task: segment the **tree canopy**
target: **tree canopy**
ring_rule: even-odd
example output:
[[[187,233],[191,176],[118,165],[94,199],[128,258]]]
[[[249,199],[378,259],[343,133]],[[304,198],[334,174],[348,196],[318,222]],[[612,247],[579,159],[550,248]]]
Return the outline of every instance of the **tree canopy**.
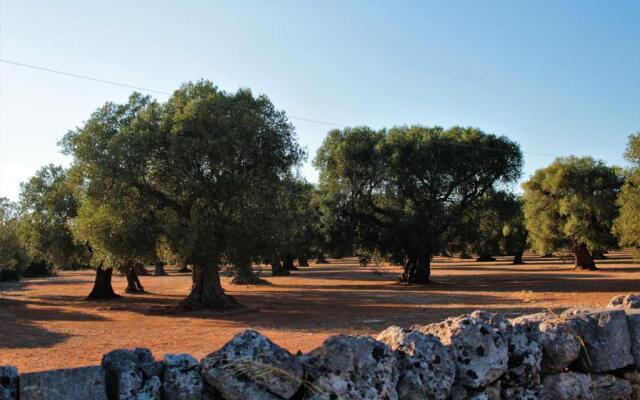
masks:
[[[43,260],[49,265],[55,268],[76,268],[88,265],[91,255],[87,246],[74,240],[69,224],[71,220],[77,216],[78,205],[74,196],[74,184],[71,180],[67,171],[60,166],[48,165],[40,169],[27,182],[22,184],[20,196],[20,220],[18,231],[21,242],[25,247],[30,258],[37,261]]]
[[[628,246],[640,251],[640,132],[630,136],[625,155],[625,158],[634,165],[627,172],[627,178],[621,190],[617,200],[619,208],[619,215],[614,224],[614,233],[619,237],[621,246]]]
[[[491,261],[495,255],[513,255],[515,263],[523,262],[521,258],[526,246],[527,233],[525,228],[521,200],[518,195],[505,191],[490,191],[484,195],[461,215],[461,223],[455,225],[455,229],[451,229],[447,237],[446,252],[451,253],[459,252],[466,255],[474,254],[478,256],[478,261]]]
[[[522,156],[518,145],[505,137],[498,137],[474,128],[455,127],[448,129],[418,126],[402,127],[376,131],[366,127],[330,131],[318,153],[314,163],[320,169],[320,191],[344,196],[344,209],[357,226],[359,240],[366,246],[387,253],[401,251],[406,258],[405,271],[401,280],[406,283],[429,283],[431,257],[443,248],[442,239],[447,231],[460,222],[460,216],[486,193],[500,186],[515,182],[521,174]]]
[[[526,226],[534,249],[541,253],[545,254],[562,247],[570,247],[575,255],[576,267],[592,269],[596,266],[589,251],[610,249],[617,245],[612,232],[612,226],[617,213],[616,200],[622,181],[615,168],[609,167],[602,162],[589,157],[567,157],[557,159],[547,167],[539,170],[524,184],[524,206]]]
[[[74,156],[74,165],[82,171],[91,191],[93,186],[104,196],[117,200],[131,191],[162,218],[163,232],[172,248],[194,265],[194,286],[184,305],[191,307],[222,307],[234,305],[233,299],[223,293],[219,278],[219,268],[226,255],[236,253],[233,239],[238,227],[255,223],[242,211],[248,206],[257,202],[260,196],[269,196],[277,185],[300,161],[303,154],[297,143],[294,130],[283,112],[277,110],[266,96],[254,96],[247,88],[227,94],[206,80],[186,84],[174,92],[168,101],[162,104],[138,94],[132,95],[126,104],[108,103],[95,112],[83,126],[67,134],[63,142],[66,151]]]
[[[19,240],[17,231],[19,218],[19,206],[4,197],[0,199],[0,281],[11,280],[17,280],[22,270],[26,265],[28,260],[26,253]]]

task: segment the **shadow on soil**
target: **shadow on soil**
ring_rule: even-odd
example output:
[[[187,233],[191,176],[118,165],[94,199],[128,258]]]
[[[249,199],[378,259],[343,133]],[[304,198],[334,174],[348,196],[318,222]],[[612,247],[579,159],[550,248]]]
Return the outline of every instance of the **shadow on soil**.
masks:
[[[55,307],[49,302],[0,298],[0,324],[3,328],[3,332],[11,333],[0,337],[0,348],[34,348],[51,347],[64,341],[72,335],[65,333],[55,332],[39,326],[38,322],[49,321],[106,321],[107,319],[94,313],[88,312],[70,311]]]
[[[504,260],[491,264],[468,262],[437,262],[434,266],[436,284],[425,286],[401,286],[396,283],[400,268],[386,266],[380,274],[373,274],[371,269],[353,267],[353,259],[302,268],[288,277],[268,278],[274,285],[253,287],[250,291],[238,290],[232,285],[226,285],[227,290],[244,306],[235,309],[220,311],[182,312],[175,308],[184,296],[164,294],[123,295],[121,299],[101,302],[87,301],[78,295],[42,294],[22,299],[0,299],[0,323],[13,324],[10,332],[16,332],[15,338],[3,339],[0,347],[46,347],[64,341],[69,335],[47,331],[38,326],[37,322],[46,320],[103,321],[107,319],[95,313],[126,312],[170,318],[190,318],[230,322],[230,326],[315,332],[337,331],[375,332],[389,325],[407,326],[435,322],[450,316],[467,313],[479,308],[510,314],[538,312],[543,308],[524,302],[516,293],[522,291],[554,293],[605,292],[640,292],[639,280],[624,278],[624,272],[636,271],[640,268],[606,267],[607,264],[624,264],[625,260],[613,260],[609,263],[601,262],[603,270],[594,272],[573,271],[572,265],[556,260],[543,260],[553,266],[545,268],[535,264],[541,259],[517,267]],[[65,283],[54,278],[55,284]],[[75,309],[68,312],[60,307]]]

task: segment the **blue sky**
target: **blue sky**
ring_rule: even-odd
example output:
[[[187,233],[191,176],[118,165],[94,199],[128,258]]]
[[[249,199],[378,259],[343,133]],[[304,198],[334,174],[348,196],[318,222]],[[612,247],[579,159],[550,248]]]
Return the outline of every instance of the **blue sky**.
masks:
[[[0,0],[0,58],[171,92],[184,81],[207,78],[229,92],[243,86],[268,95],[276,105],[291,115],[349,125],[367,125],[377,128],[403,124],[475,126],[492,133],[509,136],[521,144],[526,160],[524,179],[554,159],[545,155],[589,155],[620,165],[627,135],[640,130],[640,1],[632,1],[326,1],[105,1],[101,2]],[[55,144],[67,131],[83,122],[97,107],[107,101],[123,102],[132,90],[0,63],[0,196],[18,199],[19,185],[45,163],[68,163]],[[312,158],[330,126],[293,119],[301,143]],[[314,182],[317,173],[308,163],[301,171]]]

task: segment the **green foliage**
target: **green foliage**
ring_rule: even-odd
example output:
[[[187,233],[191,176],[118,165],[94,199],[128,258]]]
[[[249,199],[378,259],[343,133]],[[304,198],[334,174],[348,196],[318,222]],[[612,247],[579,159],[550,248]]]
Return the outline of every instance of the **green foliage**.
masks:
[[[447,251],[451,253],[458,252],[466,254],[475,254],[486,260],[492,256],[505,254],[512,255],[520,253],[525,249],[527,234],[524,224],[521,199],[513,193],[502,191],[491,191],[482,196],[477,202],[467,209],[461,218],[461,223],[455,225],[456,230],[450,230],[450,234],[447,238]]]
[[[513,182],[521,175],[522,157],[518,145],[505,138],[484,133],[478,129],[457,127],[448,129],[413,126],[374,131],[365,127],[330,131],[318,153],[314,163],[320,169],[320,191],[338,204],[329,207],[347,215],[356,226],[357,247],[378,251],[382,254],[402,253],[410,259],[429,257],[443,249],[443,238],[462,221],[461,216],[486,193]]]
[[[614,227],[614,232],[619,239],[622,246],[628,246],[636,249],[636,252],[640,253],[640,132],[630,136],[625,155],[625,157],[635,165],[627,172],[627,178],[622,188],[618,197],[617,202],[619,209],[619,217],[615,220]]]
[[[311,241],[312,246],[311,250],[313,254],[328,254],[334,257],[351,255],[354,254],[357,237],[356,234],[356,226],[352,223],[346,210],[345,196],[341,193],[337,192],[327,192],[316,188],[313,193],[310,206],[314,215],[313,220],[313,226],[311,230],[313,237]]]
[[[542,255],[564,246],[576,247],[584,243],[591,250],[596,249],[607,250],[616,246],[616,241],[611,232],[612,225],[617,213],[615,202],[621,183],[621,177],[616,173],[616,169],[606,166],[603,162],[594,160],[590,157],[569,157],[556,159],[549,167],[536,171],[529,181],[523,184],[525,221],[533,248]]]
[[[0,198],[0,281],[13,280],[19,279],[20,273],[26,266],[28,261],[25,250],[20,244],[17,232],[19,218],[18,205],[9,201],[7,198]]]
[[[76,240],[90,244],[93,256],[91,262],[94,267],[113,268],[117,270],[122,269],[134,262],[148,264],[156,261],[156,247],[159,233],[158,222],[154,215],[153,210],[146,206],[136,194],[132,193],[128,196],[122,196],[118,202],[109,202],[102,198],[93,198],[86,196],[82,201],[77,217],[73,220],[72,229]],[[95,193],[94,187],[90,192]]]
[[[501,247],[502,253],[508,255],[521,256],[527,248],[528,242],[528,232],[526,228],[524,213],[524,206],[522,196],[514,196],[507,205],[509,211],[505,220],[502,226],[502,234]]]
[[[276,230],[275,241],[273,248],[283,259],[304,258],[308,259],[312,257],[312,247],[314,235],[314,224],[316,216],[312,207],[312,201],[314,190],[314,186],[301,179],[290,178],[282,181],[280,195],[275,202],[276,210],[274,214]]]
[[[63,142],[66,151],[74,156],[75,165],[89,183],[88,196],[106,200],[111,209],[102,211],[104,219],[113,224],[122,223],[126,218],[112,219],[113,207],[121,201],[132,202],[126,210],[140,210],[140,204],[160,222],[161,232],[174,252],[188,258],[189,263],[216,269],[223,260],[236,257],[246,248],[246,243],[238,237],[249,238],[252,229],[259,229],[259,206],[276,193],[278,184],[302,158],[303,154],[296,142],[293,129],[283,112],[277,111],[266,96],[254,97],[249,90],[243,89],[235,93],[224,93],[208,81],[184,84],[164,105],[138,94],[131,95],[128,103],[119,105],[109,103],[97,110],[83,126],[67,134]]]
[[[18,228],[19,239],[27,250],[29,257],[35,261],[43,260],[49,265],[55,268],[76,268],[86,266],[90,258],[90,251],[86,245],[75,242],[68,223],[77,215],[77,204],[74,194],[74,184],[68,173],[60,166],[48,165],[40,169],[27,182],[22,184],[20,196],[21,216]]]

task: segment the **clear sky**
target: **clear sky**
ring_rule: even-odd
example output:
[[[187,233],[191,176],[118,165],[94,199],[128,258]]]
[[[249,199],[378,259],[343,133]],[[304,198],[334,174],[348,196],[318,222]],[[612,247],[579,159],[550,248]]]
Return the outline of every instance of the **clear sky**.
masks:
[[[553,160],[549,155],[589,155],[620,165],[627,135],[640,130],[640,1],[334,1],[53,1],[0,0],[0,58],[170,92],[186,81],[207,78],[229,92],[243,86],[268,95],[276,105],[290,115],[348,125],[367,125],[377,128],[403,124],[475,126],[492,133],[508,136],[521,144],[526,160],[524,179]],[[45,163],[68,163],[55,144],[67,131],[82,123],[97,107],[107,101],[123,102],[132,90],[0,63],[0,196],[18,199],[19,185]],[[312,158],[330,126],[293,119],[301,143]],[[302,171],[312,182],[318,176],[308,162]]]

